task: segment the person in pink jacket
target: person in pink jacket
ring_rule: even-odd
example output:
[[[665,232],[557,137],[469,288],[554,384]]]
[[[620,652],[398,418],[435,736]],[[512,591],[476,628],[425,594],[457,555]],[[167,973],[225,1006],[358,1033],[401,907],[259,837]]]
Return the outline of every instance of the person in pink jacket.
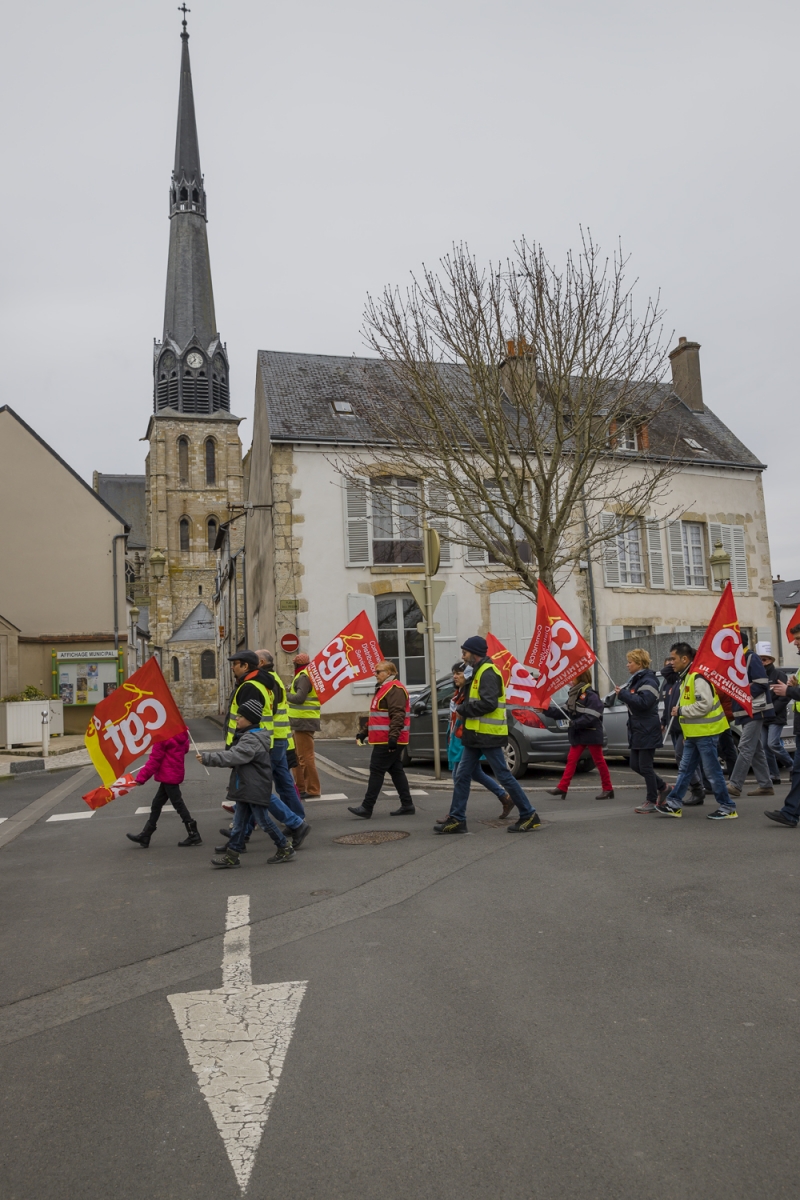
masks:
[[[151,806],[151,810],[141,834],[127,834],[128,839],[139,844],[143,849],[148,847],[164,805],[169,800],[183,821],[187,831],[187,837],[177,844],[181,846],[194,846],[203,844],[198,828],[183,800],[180,787],[185,777],[184,759],[189,750],[190,742],[188,730],[184,730],[173,737],[154,744],[146,764],[136,774],[136,783],[140,786],[153,776],[159,785]]]

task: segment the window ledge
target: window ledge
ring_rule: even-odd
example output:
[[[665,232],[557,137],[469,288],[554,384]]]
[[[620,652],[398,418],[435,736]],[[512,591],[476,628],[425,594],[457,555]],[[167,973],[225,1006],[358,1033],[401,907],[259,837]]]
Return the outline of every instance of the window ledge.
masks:
[[[370,567],[371,574],[424,574],[424,565],[420,564],[393,564],[389,565],[374,565]]]

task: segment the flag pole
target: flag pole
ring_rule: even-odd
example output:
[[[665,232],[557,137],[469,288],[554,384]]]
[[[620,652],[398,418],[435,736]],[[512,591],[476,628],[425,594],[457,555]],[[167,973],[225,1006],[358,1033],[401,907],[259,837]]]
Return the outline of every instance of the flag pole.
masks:
[[[618,686],[602,663],[599,658],[596,658],[596,662],[600,669],[604,672],[614,688]]]
[[[189,734],[191,743],[195,750],[196,754],[201,754],[194,739],[187,725],[187,731]],[[210,777],[210,773],[205,765],[206,764],[201,764],[207,775]]]

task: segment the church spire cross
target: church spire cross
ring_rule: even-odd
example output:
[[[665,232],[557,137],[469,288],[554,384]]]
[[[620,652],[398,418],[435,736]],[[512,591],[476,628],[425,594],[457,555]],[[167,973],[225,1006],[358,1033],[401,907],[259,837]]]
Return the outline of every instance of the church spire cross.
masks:
[[[192,10],[183,3],[180,7],[179,5],[177,10],[183,13],[182,27],[183,25],[183,32],[182,36],[188,36],[186,14]]]

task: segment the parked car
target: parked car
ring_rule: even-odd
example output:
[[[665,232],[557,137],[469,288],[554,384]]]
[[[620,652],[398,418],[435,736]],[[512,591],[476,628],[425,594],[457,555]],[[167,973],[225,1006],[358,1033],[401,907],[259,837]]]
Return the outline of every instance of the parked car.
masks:
[[[509,738],[505,751],[506,760],[513,775],[517,778],[523,777],[529,764],[549,762],[564,765],[569,751],[568,722],[566,718],[554,720],[546,716],[540,716],[541,727],[524,724],[525,710],[507,706]],[[433,724],[430,686],[412,696],[411,705],[410,740],[403,757],[404,766],[414,761],[433,761]],[[445,761],[450,712],[449,706],[454,690],[453,677],[447,676],[437,680],[437,702],[440,737],[440,758]],[[587,750],[576,767],[579,772],[592,770],[594,765]],[[564,705],[569,690],[564,687],[552,698],[551,703]]]

